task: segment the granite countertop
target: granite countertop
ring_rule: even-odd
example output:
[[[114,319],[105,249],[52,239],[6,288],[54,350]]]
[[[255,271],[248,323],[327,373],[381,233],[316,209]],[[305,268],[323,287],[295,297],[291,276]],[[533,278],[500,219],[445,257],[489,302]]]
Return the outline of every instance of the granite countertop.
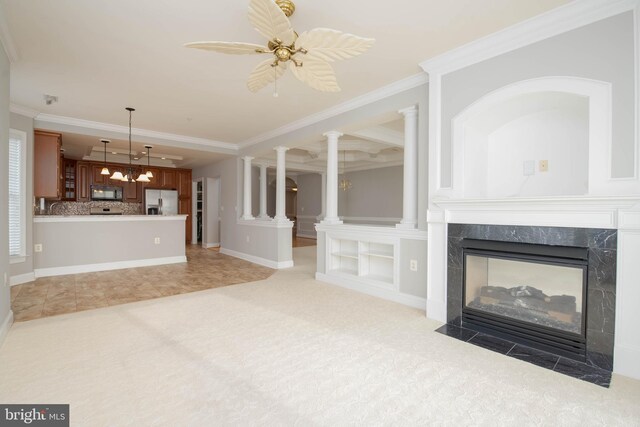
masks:
[[[34,218],[34,222],[40,223],[51,222],[98,222],[121,221],[156,221],[179,220],[186,220],[188,215],[36,215]]]

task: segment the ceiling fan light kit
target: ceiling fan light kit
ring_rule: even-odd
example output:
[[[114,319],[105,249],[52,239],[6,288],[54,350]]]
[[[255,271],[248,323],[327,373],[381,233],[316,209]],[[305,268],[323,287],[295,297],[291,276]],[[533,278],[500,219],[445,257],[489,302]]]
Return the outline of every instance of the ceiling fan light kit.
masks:
[[[317,28],[298,35],[293,29],[288,18],[295,12],[295,4],[288,0],[250,0],[249,9],[249,20],[258,32],[268,40],[267,47],[251,43],[208,41],[187,43],[186,47],[200,49],[229,54],[271,54],[272,57],[258,64],[249,77],[247,84],[250,91],[256,92],[281,77],[288,67],[294,76],[314,89],[325,92],[336,92],[340,91],[334,70],[330,63],[337,60],[348,59],[362,54],[372,46],[375,40],[325,28]],[[273,96],[277,96],[276,90]]]

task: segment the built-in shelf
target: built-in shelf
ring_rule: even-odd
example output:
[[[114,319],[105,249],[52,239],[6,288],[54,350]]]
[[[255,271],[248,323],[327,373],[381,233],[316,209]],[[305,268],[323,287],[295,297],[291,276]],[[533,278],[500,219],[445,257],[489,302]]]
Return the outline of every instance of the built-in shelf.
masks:
[[[349,275],[353,279],[369,282],[369,284],[391,288],[395,288],[397,283],[396,277],[395,244],[391,242],[376,242],[364,240],[329,238],[328,242],[330,254],[327,261],[329,274]]]

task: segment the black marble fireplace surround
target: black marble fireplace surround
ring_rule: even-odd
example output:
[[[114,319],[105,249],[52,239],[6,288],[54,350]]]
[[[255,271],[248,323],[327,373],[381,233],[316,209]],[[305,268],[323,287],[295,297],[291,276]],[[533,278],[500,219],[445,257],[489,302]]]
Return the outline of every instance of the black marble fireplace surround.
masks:
[[[583,248],[588,248],[587,290],[586,315],[586,363],[580,363],[557,356],[553,357],[537,350],[531,350],[535,354],[541,353],[539,365],[601,385],[608,386],[613,364],[616,276],[617,230],[558,227],[488,225],[448,224],[447,324],[439,331],[449,335],[487,347],[480,341],[490,341],[493,351],[498,339],[481,333],[476,336],[474,332],[461,327],[463,280],[463,239],[471,239]],[[507,341],[497,347],[510,350],[502,353],[524,360],[530,360],[519,356],[523,351],[523,346],[519,345],[510,346]],[[556,363],[549,363],[552,358]]]

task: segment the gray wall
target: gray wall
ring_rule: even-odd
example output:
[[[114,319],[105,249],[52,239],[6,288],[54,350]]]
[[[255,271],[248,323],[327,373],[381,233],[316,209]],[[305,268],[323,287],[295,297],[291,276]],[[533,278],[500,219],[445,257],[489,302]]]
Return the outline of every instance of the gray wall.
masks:
[[[613,91],[613,127],[612,174],[613,178],[633,176],[634,169],[634,102],[635,97],[634,66],[634,33],[632,12],[628,12],[533,44],[448,74],[442,77],[442,186],[449,186],[451,182],[451,120],[466,107],[483,96],[508,84],[527,79],[548,76],[575,76],[611,82]]]
[[[129,221],[119,218],[113,221],[106,219],[84,222],[34,222],[34,242],[43,245],[43,251],[34,255],[34,268],[38,269],[93,264],[183,256],[185,255],[185,230],[184,221],[180,220],[150,219]],[[155,237],[160,237],[160,244],[156,245],[154,241]]]
[[[9,110],[10,70],[10,66],[8,58],[3,49],[0,48],[0,164],[0,243],[0,286],[0,325],[2,325],[10,312],[10,293],[8,284],[9,272],[8,221],[8,151],[9,129],[10,114]]]
[[[345,217],[345,222],[367,223],[372,221],[349,220],[349,217],[379,218],[387,222],[394,223],[397,218],[402,218],[403,190],[403,166],[398,166],[388,167],[347,173],[346,177],[352,184],[352,188],[346,191],[339,190],[338,212],[340,217]],[[344,177],[340,174],[339,180]]]
[[[242,209],[242,161],[238,158],[231,158],[211,165],[195,169],[191,172],[194,180],[203,177],[213,178],[220,177],[220,243],[222,248],[262,258],[271,261],[282,262],[291,260],[291,229],[281,229],[238,224],[238,220]]]
[[[318,221],[317,217],[321,214],[322,204],[322,176],[317,173],[306,174],[298,175],[296,179],[298,187],[297,198],[297,235],[303,237],[316,238],[315,225]]]
[[[28,117],[12,113],[10,115],[10,128],[25,132],[27,136],[26,149],[26,172],[25,195],[26,201],[25,205],[26,211],[26,234],[25,238],[26,252],[26,259],[24,263],[10,264],[10,277],[33,272],[33,174],[34,146],[33,119]]]

